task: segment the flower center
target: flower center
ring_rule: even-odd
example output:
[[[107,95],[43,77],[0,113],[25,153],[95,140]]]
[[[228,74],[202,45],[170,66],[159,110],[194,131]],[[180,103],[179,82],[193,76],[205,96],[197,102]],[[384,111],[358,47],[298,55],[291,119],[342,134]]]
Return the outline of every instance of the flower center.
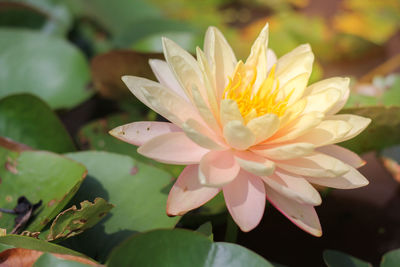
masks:
[[[223,93],[223,99],[230,99],[235,100],[244,119],[247,121],[255,117],[258,117],[268,113],[273,113],[280,117],[284,114],[287,108],[288,102],[293,91],[290,92],[287,96],[278,98],[279,88],[279,82],[275,77],[275,65],[274,65],[266,78],[258,88],[254,88],[257,76],[257,71],[255,68],[251,71],[246,73],[238,66],[235,71],[233,77],[229,77],[229,82]]]

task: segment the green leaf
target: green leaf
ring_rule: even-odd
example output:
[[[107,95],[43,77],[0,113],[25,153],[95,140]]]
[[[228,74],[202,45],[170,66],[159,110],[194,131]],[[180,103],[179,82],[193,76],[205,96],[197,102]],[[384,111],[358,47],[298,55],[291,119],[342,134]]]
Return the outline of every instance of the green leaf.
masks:
[[[82,147],[92,150],[103,150],[128,155],[140,161],[168,171],[175,177],[179,175],[183,169],[183,166],[163,164],[141,155],[137,151],[137,147],[117,139],[108,133],[110,130],[118,126],[136,121],[140,121],[144,119],[138,114],[135,115],[131,114],[116,114],[118,115],[113,115],[106,118],[94,121],[86,125],[80,130],[78,140]]]
[[[45,253],[37,259],[33,266],[34,267],[55,267],[53,266],[62,267],[85,267],[90,266],[79,262],[62,259],[60,259],[54,256],[49,253]]]
[[[59,1],[45,0],[11,0],[0,3],[0,26],[13,27],[22,27],[40,30],[47,34],[65,35],[72,24],[72,19],[68,9],[65,4]]]
[[[353,114],[371,118],[372,120],[371,124],[359,135],[354,138],[339,144],[348,148],[357,153],[363,153],[374,150],[380,150],[400,143],[400,106],[384,107],[386,106],[374,106],[372,107],[348,108],[341,111],[344,114]]]
[[[27,94],[13,95],[0,99],[0,136],[7,137],[36,149],[47,150],[60,153],[70,152],[75,150],[74,144],[71,138],[61,122],[56,115],[45,102],[33,95]]]
[[[239,245],[221,242],[214,243],[201,234],[182,229],[176,229],[172,230],[157,230],[133,236],[114,249],[107,262],[107,266],[111,267],[118,266],[214,266],[260,266],[273,267],[270,263],[255,253]]]
[[[88,257],[82,254],[64,247],[42,240],[37,239],[35,238],[17,235],[8,235],[6,236],[0,237],[0,251],[10,248],[22,248],[35,250],[52,253],[55,253],[71,255],[88,258]]]
[[[58,215],[53,222],[50,228],[50,232],[46,239],[52,241],[58,239],[65,239],[80,234],[84,231],[92,227],[98,223],[102,219],[103,219],[114,206],[101,198],[96,198],[93,203],[86,201],[81,202],[81,208],[77,209],[75,205],[70,208],[65,210]]]
[[[331,250],[325,250],[323,253],[323,258],[328,267],[371,267],[373,266],[369,263],[339,251]]]
[[[212,226],[211,222],[207,222],[201,225],[200,226],[197,230],[196,228],[196,232],[198,232],[205,235],[207,237],[212,241],[213,241],[213,237]]]
[[[87,89],[90,79],[90,71],[86,60],[81,52],[63,39],[27,30],[7,29],[0,29],[0,75],[0,97],[23,92],[28,92],[39,96],[49,104],[53,108],[71,108],[82,102],[91,96],[92,92]]]
[[[164,17],[162,10],[148,1],[142,0],[121,0],[112,2],[107,0],[88,0],[84,1],[76,0],[71,0],[69,4],[78,16],[90,17],[104,28],[107,32],[111,33],[111,37],[115,47],[129,47],[136,42],[151,35],[163,32],[177,31],[184,32],[193,32],[193,28],[180,21],[175,21],[168,18]]]
[[[127,156],[104,152],[91,152],[68,153],[67,156],[85,165],[88,169],[88,175],[72,202],[78,203],[86,199],[90,200],[100,196],[115,205],[105,220],[78,236],[66,240],[62,243],[74,249],[82,252],[101,261],[105,260],[112,248],[134,233],[159,228],[170,228],[175,226],[180,217],[169,218],[166,214],[166,201],[171,185],[171,175],[157,168],[138,162]]]
[[[395,267],[399,265],[400,261],[400,249],[396,249],[388,252],[384,254],[382,258],[380,267]]]
[[[20,152],[8,150],[0,146],[0,175],[1,179],[0,194],[0,207],[8,209],[13,209],[16,205],[17,200],[20,196],[24,196],[32,203],[36,203],[42,200],[43,202],[39,209],[35,212],[36,216],[30,222],[26,230],[33,232],[40,231],[50,220],[54,218],[72,197],[78,189],[86,175],[86,170],[84,166],[74,161],[53,153],[41,151],[24,151]],[[6,228],[8,233],[13,229],[15,216],[8,214],[3,214],[0,223],[0,228]]]

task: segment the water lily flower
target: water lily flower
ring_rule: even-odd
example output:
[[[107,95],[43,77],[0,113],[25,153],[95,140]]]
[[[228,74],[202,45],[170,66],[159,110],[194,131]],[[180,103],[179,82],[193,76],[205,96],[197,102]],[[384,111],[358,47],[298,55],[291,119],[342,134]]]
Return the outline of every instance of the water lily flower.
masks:
[[[220,31],[213,26],[208,29],[205,38],[204,50],[197,48],[195,58],[171,40],[162,38],[165,61],[153,59],[149,63],[159,82],[132,76],[125,76],[121,78],[138,99],[170,122],[135,122],[114,128],[110,134],[126,142],[136,145],[140,154],[163,163],[187,165],[170,191],[167,202],[167,214],[171,216],[182,215],[206,203],[222,190],[229,213],[242,231],[250,231],[258,225],[263,216],[267,200],[298,227],[315,236],[323,234],[314,206],[321,205],[321,197],[312,184],[344,189],[356,188],[367,185],[368,181],[355,169],[363,165],[363,160],[353,152],[333,144],[353,138],[370,124],[370,119],[354,115],[341,114],[335,115],[344,105],[349,95],[349,79],[338,77],[328,79],[308,85],[314,57],[309,44],[302,45],[278,59],[268,47],[268,25],[266,25],[256,40],[246,61],[237,60],[232,49]]]

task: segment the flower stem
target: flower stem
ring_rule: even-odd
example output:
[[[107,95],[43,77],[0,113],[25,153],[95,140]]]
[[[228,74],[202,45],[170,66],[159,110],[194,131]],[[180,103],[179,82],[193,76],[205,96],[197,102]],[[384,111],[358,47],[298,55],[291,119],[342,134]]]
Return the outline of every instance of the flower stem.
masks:
[[[235,243],[237,240],[238,231],[238,227],[236,223],[234,221],[229,213],[227,215],[227,224],[225,236],[225,242]]]

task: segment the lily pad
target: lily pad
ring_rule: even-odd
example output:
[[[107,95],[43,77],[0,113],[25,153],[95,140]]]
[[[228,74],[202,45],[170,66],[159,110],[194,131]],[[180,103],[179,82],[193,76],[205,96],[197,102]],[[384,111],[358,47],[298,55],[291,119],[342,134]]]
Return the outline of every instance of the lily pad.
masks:
[[[388,252],[385,254],[384,254],[382,258],[380,267],[397,267],[400,261],[400,249],[396,249]]]
[[[400,106],[384,107],[386,106],[373,106],[371,107],[347,108],[341,111],[341,113],[358,115],[366,117],[373,119],[371,123],[359,136],[339,144],[348,148],[357,153],[363,153],[374,150],[380,150],[400,143]]]
[[[325,250],[323,254],[323,257],[324,261],[328,267],[371,267],[373,266],[369,263],[339,251],[331,250]]]
[[[53,108],[70,108],[75,106],[90,97],[92,93],[88,88],[90,80],[90,73],[88,64],[82,53],[76,48],[63,39],[33,31],[17,29],[10,29],[4,28],[0,30],[0,70],[0,97],[23,92],[28,92],[37,95],[47,102]]]
[[[35,238],[17,235],[8,235],[6,236],[0,237],[0,252],[10,248],[22,248],[36,250],[46,252],[64,254],[78,256],[88,258],[82,254],[67,248],[42,240],[37,239]]]
[[[33,148],[61,153],[75,151],[75,146],[70,136],[57,116],[46,103],[34,95],[26,94],[16,94],[0,99],[0,136],[11,138],[13,140],[27,145]]]
[[[10,1],[5,1],[0,3],[0,25],[8,27],[19,27],[30,28],[40,30],[46,34],[65,35],[69,29],[72,23],[72,19],[69,11],[66,5],[60,1],[44,0],[37,0],[33,1],[29,0],[14,0]]]
[[[70,208],[65,210],[58,215],[54,220],[50,228],[50,232],[46,239],[49,241],[64,239],[80,234],[84,231],[92,227],[98,223],[102,219],[103,219],[114,206],[108,203],[102,198],[96,198],[93,203],[88,201],[84,201],[80,203],[81,208],[77,209],[75,205]]]
[[[106,218],[94,227],[77,236],[67,239],[61,243],[92,257],[100,261],[104,261],[111,249],[117,245],[129,236],[135,233],[158,228],[173,228],[178,221],[179,217],[169,218],[165,213],[167,196],[171,186],[171,175],[162,170],[139,162],[127,156],[111,153],[90,151],[92,152],[80,152],[67,154],[68,157],[85,165],[88,169],[88,176],[72,201],[73,204],[100,197],[115,205]]]
[[[272,267],[273,265],[255,253],[245,248],[235,244],[220,242],[214,243],[204,235],[186,230],[180,229],[172,230],[157,230],[133,236],[127,240],[113,251],[107,262],[107,266],[111,267],[116,266],[213,266],[259,266]]]
[[[35,213],[36,215],[28,225],[26,230],[33,232],[40,231],[49,221],[55,217],[76,192],[86,175],[86,170],[84,166],[76,162],[56,154],[50,152],[40,151],[13,151],[0,147],[0,175],[1,179],[0,194],[0,207],[7,209],[13,209],[16,205],[17,200],[20,196],[24,196],[32,203],[36,203],[42,200],[42,204]],[[3,213],[0,222],[0,227],[7,229],[7,233],[12,231],[14,223],[14,215]]]
[[[70,260],[62,259],[56,257],[49,253],[45,253],[39,257],[34,264],[33,267],[55,267],[53,266],[62,267],[85,267],[89,266],[89,265],[79,262]]]

